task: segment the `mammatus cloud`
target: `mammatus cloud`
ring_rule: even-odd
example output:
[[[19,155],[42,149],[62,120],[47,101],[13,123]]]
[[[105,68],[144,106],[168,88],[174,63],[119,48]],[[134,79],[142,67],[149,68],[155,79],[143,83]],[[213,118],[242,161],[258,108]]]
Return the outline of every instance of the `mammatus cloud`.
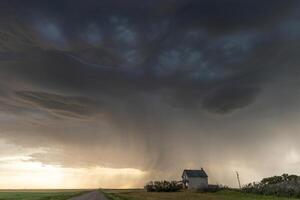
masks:
[[[222,180],[232,184],[231,178],[222,176],[239,167],[251,176],[254,172],[258,177],[266,173],[267,164],[258,166],[257,161],[263,159],[258,155],[271,156],[274,143],[281,139],[286,139],[284,149],[288,152],[299,152],[298,148],[289,149],[290,142],[276,130],[295,126],[299,104],[298,86],[299,60],[298,52],[300,40],[299,33],[299,2],[293,1],[284,4],[278,0],[242,2],[237,0],[215,1],[154,1],[148,2],[128,1],[124,2],[114,1],[25,1],[12,0],[0,2],[0,137],[7,142],[23,148],[44,149],[27,155],[33,161],[70,168],[92,167],[125,168],[134,168],[150,173],[141,182],[159,175],[176,179],[182,168],[207,167],[215,181]],[[270,159],[277,167],[274,171],[283,169],[281,164]],[[215,166],[227,166],[220,170]],[[293,138],[292,129],[287,128]]]

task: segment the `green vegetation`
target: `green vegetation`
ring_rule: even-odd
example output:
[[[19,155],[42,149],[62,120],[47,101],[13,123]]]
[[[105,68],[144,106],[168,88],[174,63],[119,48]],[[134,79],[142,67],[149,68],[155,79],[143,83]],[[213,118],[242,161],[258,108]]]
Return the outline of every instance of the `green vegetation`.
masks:
[[[104,190],[107,196],[111,200],[291,200],[291,198],[276,197],[272,196],[268,196],[252,194],[248,194],[236,191],[229,190],[225,190],[214,193],[203,193],[187,191],[177,192],[147,192],[143,190]]]
[[[248,193],[252,193],[266,195],[284,196],[287,197],[296,197],[300,198],[300,177],[295,175],[292,175],[284,174],[281,176],[275,176],[262,179],[261,182],[248,184],[244,187],[243,187],[242,191]]]
[[[77,190],[0,190],[0,200],[66,200],[72,197],[83,194],[83,193],[87,191]]]

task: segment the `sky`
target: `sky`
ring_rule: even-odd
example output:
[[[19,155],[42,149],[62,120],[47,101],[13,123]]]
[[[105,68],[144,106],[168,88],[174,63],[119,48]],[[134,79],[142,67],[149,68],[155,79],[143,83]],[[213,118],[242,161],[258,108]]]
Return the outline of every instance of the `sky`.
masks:
[[[100,0],[26,0],[1,0],[0,6],[0,188],[132,188],[141,187],[150,180],[180,180],[183,169],[205,169],[212,184],[222,184],[237,188],[236,171],[240,174],[242,184],[257,181],[264,177],[286,173],[299,174],[300,154],[300,67],[300,2],[296,0],[254,0],[250,1],[234,0],[143,0]]]

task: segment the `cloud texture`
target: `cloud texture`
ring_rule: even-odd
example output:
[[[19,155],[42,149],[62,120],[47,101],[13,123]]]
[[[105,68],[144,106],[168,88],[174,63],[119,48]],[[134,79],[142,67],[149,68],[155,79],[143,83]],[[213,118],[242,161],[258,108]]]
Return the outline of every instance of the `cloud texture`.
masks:
[[[300,43],[299,2],[292,0],[287,3],[272,0],[246,2],[237,0],[213,1],[133,1],[60,1],[24,1],[13,0],[0,2],[0,108],[1,138],[10,143],[27,148],[46,148],[43,152],[30,155],[32,159],[49,164],[56,164],[66,167],[81,167],[102,166],[116,168],[134,168],[149,172],[149,179],[160,173],[167,177],[177,178],[181,168],[206,166],[212,174],[212,180],[232,183],[231,174],[224,177],[218,173],[217,165],[224,165],[224,173],[240,167],[248,172],[254,169],[257,175],[265,174],[267,167],[263,164],[257,167],[256,162],[271,154],[274,144],[282,138],[287,148],[294,143],[285,136],[279,136],[278,130],[294,126],[297,122],[299,107],[299,93],[298,89],[299,61],[298,51]],[[296,137],[297,127],[291,131],[290,137]],[[280,171],[281,163],[273,161],[277,167],[274,171]],[[273,133],[276,140],[267,140]]]

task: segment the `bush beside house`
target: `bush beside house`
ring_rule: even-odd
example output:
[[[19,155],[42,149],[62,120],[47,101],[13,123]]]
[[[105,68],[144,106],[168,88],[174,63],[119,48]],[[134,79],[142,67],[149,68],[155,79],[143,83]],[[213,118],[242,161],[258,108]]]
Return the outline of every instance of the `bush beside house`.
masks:
[[[145,188],[147,192],[175,192],[181,190],[183,187],[181,182],[173,181],[151,181],[143,188]]]

